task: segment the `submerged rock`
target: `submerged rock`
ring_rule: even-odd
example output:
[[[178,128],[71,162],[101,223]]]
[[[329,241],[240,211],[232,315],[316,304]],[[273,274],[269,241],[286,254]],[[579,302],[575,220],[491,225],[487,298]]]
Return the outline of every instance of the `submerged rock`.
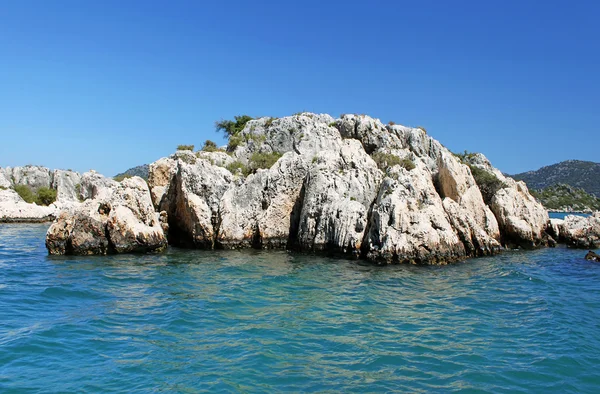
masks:
[[[587,251],[589,252],[585,255],[585,259],[590,261],[599,262],[600,262],[600,255],[599,255],[592,251]]]
[[[46,245],[50,254],[67,254],[84,255],[135,252],[147,252],[160,251],[166,247],[166,239],[158,215],[154,210],[146,182],[138,177],[133,177],[106,188],[99,189],[98,197],[86,201],[71,211],[63,211],[48,230],[46,238]]]

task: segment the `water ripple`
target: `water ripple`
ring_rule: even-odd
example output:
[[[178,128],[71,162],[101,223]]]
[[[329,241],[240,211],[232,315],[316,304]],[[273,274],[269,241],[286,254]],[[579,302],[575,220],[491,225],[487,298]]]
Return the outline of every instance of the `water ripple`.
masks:
[[[600,361],[600,266],[582,260],[582,252],[562,248],[525,252],[517,251],[443,267],[390,266],[377,267],[344,260],[278,252],[212,252],[171,249],[165,254],[98,257],[47,257],[43,244],[44,225],[0,225],[0,392],[368,392],[591,392],[598,392],[600,378],[596,371]]]

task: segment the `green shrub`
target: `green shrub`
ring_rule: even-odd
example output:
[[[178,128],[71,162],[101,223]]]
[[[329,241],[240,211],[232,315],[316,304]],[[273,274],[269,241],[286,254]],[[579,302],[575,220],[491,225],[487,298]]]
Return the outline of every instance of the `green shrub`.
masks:
[[[15,184],[14,189],[23,200],[28,203],[32,203],[35,202],[36,198],[35,194],[32,190],[28,185],[16,185]]]
[[[253,118],[247,115],[242,115],[240,116],[234,116],[235,121],[229,120],[223,120],[215,122],[215,126],[217,131],[223,131],[227,137],[230,137],[239,134],[244,128],[248,121],[253,120]]]
[[[189,150],[189,151],[193,151],[194,149],[194,145],[178,145],[177,148],[178,151]]]
[[[256,152],[251,155],[249,166],[254,172],[258,169],[265,169],[270,168],[276,163],[278,159],[283,155],[277,152],[263,153]]]
[[[237,173],[238,169],[240,169],[243,175],[247,176],[254,173],[259,169],[267,169],[272,167],[282,155],[282,154],[276,152],[264,153],[255,152],[252,155],[247,166],[239,161],[234,161],[225,167],[233,174]]]
[[[470,160],[474,158],[476,154],[474,153],[469,152],[466,150],[462,153],[454,153],[453,151],[453,155],[459,159],[463,164],[469,164]]]
[[[46,206],[51,204],[55,202],[56,200],[57,195],[57,191],[46,187],[42,187],[38,189],[37,194],[36,202],[40,205],[44,205]]]
[[[40,188],[35,192],[27,185],[15,185],[14,189],[25,202],[30,203],[35,203],[39,205],[49,205],[56,201],[57,194],[56,190],[45,187]]]
[[[372,155],[373,160],[375,161],[379,169],[383,171],[396,165],[399,165],[409,171],[415,168],[415,164],[410,159],[406,158],[402,159],[395,155],[381,152],[378,152]]]
[[[7,190],[7,188],[3,186],[0,186],[0,190]]]
[[[238,169],[241,170],[242,174],[245,176],[249,175],[250,171],[248,167],[241,162],[239,161],[234,161],[226,166],[225,168],[233,174],[236,174],[238,171]]]
[[[230,137],[228,142],[227,151],[230,152],[234,151],[244,140],[242,136],[236,134],[231,136]]]
[[[210,140],[206,140],[201,150],[205,152],[210,152],[223,151],[217,147],[216,143]]]
[[[482,196],[486,204],[490,204],[492,199],[498,190],[507,187],[506,183],[497,178],[494,174],[484,169],[471,165],[469,165],[472,174],[482,194]]]
[[[331,127],[337,127],[337,122],[334,121],[334,122],[329,123],[328,126]]]

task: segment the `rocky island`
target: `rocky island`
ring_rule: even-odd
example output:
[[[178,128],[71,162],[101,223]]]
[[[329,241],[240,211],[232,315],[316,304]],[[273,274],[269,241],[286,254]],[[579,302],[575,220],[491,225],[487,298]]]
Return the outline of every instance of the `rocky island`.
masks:
[[[504,248],[534,248],[554,245],[558,241],[585,248],[595,248],[600,232],[600,217],[582,218],[585,222],[551,224],[546,210],[529,192],[526,185],[502,174],[481,154],[454,154],[420,128],[388,124],[364,115],[343,115],[338,119],[322,114],[303,113],[278,119],[240,117],[220,124],[230,138],[226,150],[207,143],[201,152],[184,148],[149,165],[148,183],[136,176],[119,182],[91,173],[70,175],[69,182],[54,174],[58,197],[54,207],[40,207],[48,217],[57,217],[47,232],[46,244],[50,254],[96,254],[161,251],[169,244],[201,249],[280,248],[310,252],[325,251],[382,263],[444,264],[465,258],[493,254]],[[0,203],[0,216],[5,222],[10,215],[8,207],[34,205],[19,201],[11,189],[16,177],[12,183],[5,178]]]

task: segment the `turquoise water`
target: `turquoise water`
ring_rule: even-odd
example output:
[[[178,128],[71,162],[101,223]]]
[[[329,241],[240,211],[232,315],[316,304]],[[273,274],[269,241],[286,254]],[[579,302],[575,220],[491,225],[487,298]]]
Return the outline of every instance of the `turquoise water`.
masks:
[[[46,225],[0,225],[0,393],[44,392],[300,392],[545,392],[598,393],[600,386],[600,265],[583,260],[585,252],[559,248],[527,252],[508,252],[498,257],[478,259],[443,267],[392,266],[375,267],[351,261],[278,252],[208,252],[171,249],[163,255],[94,257],[47,257],[43,242]]]
[[[583,213],[575,213],[557,212],[549,212],[549,217],[552,219],[563,219],[568,215],[572,215],[585,217],[589,217],[590,215],[591,214]]]

